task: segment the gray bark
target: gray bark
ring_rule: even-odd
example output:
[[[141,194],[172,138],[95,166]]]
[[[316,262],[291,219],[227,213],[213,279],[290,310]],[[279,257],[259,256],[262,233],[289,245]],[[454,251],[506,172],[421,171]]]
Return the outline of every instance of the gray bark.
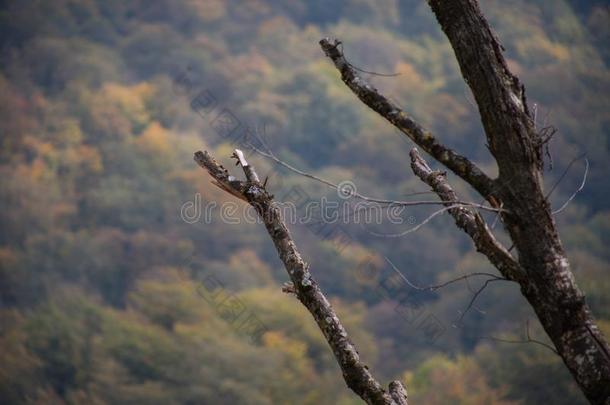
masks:
[[[558,234],[549,203],[543,192],[543,137],[536,130],[528,110],[524,87],[516,76],[511,73],[502,53],[503,48],[481,12],[476,0],[429,0],[430,6],[453,48],[464,79],[471,89],[477,103],[489,148],[499,167],[498,179],[491,179],[467,158],[442,145],[433,135],[361,78],[345,59],[338,46],[339,42],[326,39],[320,41],[323,51],[333,61],[346,85],[367,105],[394,125],[424,150],[468,183],[494,207],[502,207],[501,219],[513,242],[518,256],[518,267],[508,259],[511,255],[488,236],[476,218],[462,209],[453,212],[457,225],[472,237],[478,249],[483,252],[504,276],[518,282],[522,293],[531,305],[560,356],[589,401],[596,404],[610,403],[610,350],[606,340],[596,325],[583,293],[577,286]],[[435,190],[442,199],[451,198],[449,193],[441,188]],[[481,237],[486,238],[486,247],[481,245]]]
[[[334,310],[309,271],[309,266],[302,258],[280,214],[280,210],[273,202],[273,196],[268,193],[260,182],[254,168],[247,163],[241,151],[236,150],[234,155],[242,166],[247,181],[236,180],[206,152],[195,152],[195,161],[212,176],[214,185],[247,202],[255,208],[275,246],[279,256],[293,284],[289,289],[310,312],[331,348],[340,367],[346,384],[369,405],[407,405],[407,392],[399,381],[390,382],[388,393],[373,376],[368,367],[362,362],[356,349]]]

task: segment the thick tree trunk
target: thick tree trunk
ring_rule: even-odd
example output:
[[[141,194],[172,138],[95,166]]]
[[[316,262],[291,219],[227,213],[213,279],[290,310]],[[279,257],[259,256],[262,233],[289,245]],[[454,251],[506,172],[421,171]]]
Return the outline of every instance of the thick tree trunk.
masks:
[[[474,0],[437,0],[428,2],[454,49],[463,76],[470,87],[477,102],[490,149],[497,162],[500,175],[496,181],[495,196],[507,211],[503,216],[503,221],[517,249],[520,263],[527,273],[527,282],[521,284],[521,290],[534,309],[561,357],[588,399],[593,403],[604,403],[610,399],[610,351],[606,341],[596,326],[583,294],[576,284],[558,234],[549,204],[542,191],[542,138],[537,132],[528,111],[524,88],[516,77],[509,70],[502,53],[502,47]]]
[[[518,267],[512,261],[512,257],[493,237],[469,210],[456,209],[449,212],[456,218],[456,223],[470,235],[479,251],[487,256],[505,278],[518,282],[522,292],[533,308],[546,332],[586,397],[593,403],[610,403],[610,352],[607,342],[597,327],[582,293],[577,286],[557,232],[550,205],[544,195],[542,181],[543,165],[542,148],[545,140],[537,131],[529,113],[523,85],[510,71],[502,53],[502,47],[480,10],[476,0],[428,0],[430,5],[454,50],[463,76],[473,93],[477,103],[490,150],[499,166],[499,178],[492,179],[466,157],[448,148],[395,104],[362,79],[344,57],[339,46],[340,42],[326,38],[319,41],[323,50],[341,73],[342,80],[365,104],[385,118],[424,150],[473,187],[494,207],[503,207],[501,218],[518,252]],[[415,173],[429,182],[444,201],[451,201],[453,197],[441,181],[425,174],[429,171],[413,154]]]

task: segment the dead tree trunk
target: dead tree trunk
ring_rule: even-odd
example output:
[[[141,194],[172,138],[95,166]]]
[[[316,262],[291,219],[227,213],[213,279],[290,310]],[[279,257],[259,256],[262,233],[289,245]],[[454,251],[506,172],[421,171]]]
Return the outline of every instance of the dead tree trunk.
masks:
[[[610,403],[610,348],[596,325],[583,294],[577,286],[557,231],[550,206],[543,192],[543,136],[537,132],[528,109],[524,86],[510,71],[502,53],[503,48],[480,10],[476,0],[429,0],[430,5],[453,48],[463,76],[475,97],[490,150],[499,168],[499,178],[491,179],[469,160],[441,144],[434,136],[411,118],[401,109],[364,81],[344,58],[336,40],[323,39],[320,43],[326,55],[332,59],[348,87],[367,105],[388,120],[424,150],[468,183],[494,207],[502,207],[501,219],[515,246],[518,259],[514,259],[488,232],[475,214],[455,211],[456,223],[472,237],[479,251],[485,254],[505,277],[519,283],[523,294],[535,311],[541,323],[567,367],[590,402],[598,404]],[[435,190],[443,200],[449,199],[446,189]],[[415,171],[422,163],[412,156]]]
[[[399,381],[390,382],[388,393],[373,376],[366,365],[360,360],[359,355],[337,315],[311,274],[307,263],[302,259],[273,199],[261,183],[253,167],[248,164],[241,151],[236,149],[234,156],[242,167],[247,181],[241,181],[234,178],[206,152],[195,152],[195,161],[209,173],[218,187],[252,205],[263,222],[271,238],[292,282],[289,291],[294,294],[312,315],[330,346],[342,371],[344,379],[348,386],[368,404],[375,405],[407,405],[407,392]]]

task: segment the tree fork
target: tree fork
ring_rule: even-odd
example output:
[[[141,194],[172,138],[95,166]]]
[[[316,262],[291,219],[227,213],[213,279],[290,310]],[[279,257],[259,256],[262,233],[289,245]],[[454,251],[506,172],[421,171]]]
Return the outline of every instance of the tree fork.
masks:
[[[333,62],[341,74],[341,78],[360,100],[394,125],[425,151],[469,184],[494,207],[502,206],[501,219],[517,250],[519,266],[526,275],[518,280],[522,292],[536,313],[541,323],[581,390],[592,404],[610,404],[610,347],[596,324],[583,294],[577,286],[557,231],[550,206],[543,192],[542,173],[543,164],[541,135],[536,129],[529,113],[524,87],[516,76],[511,73],[502,53],[503,47],[481,12],[477,0],[427,0],[453,48],[463,77],[470,88],[477,103],[490,150],[499,167],[499,178],[491,179],[467,158],[446,147],[413,119],[362,79],[345,59],[339,46],[340,41],[324,38],[320,42],[323,51]]]

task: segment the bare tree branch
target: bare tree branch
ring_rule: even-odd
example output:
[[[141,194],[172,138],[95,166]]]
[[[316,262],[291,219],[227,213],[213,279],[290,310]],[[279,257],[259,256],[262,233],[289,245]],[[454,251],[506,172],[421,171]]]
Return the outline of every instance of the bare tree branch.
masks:
[[[340,72],[343,81],[359,98],[364,103],[391,123],[424,150],[467,182],[485,198],[490,198],[494,188],[494,181],[490,178],[470,160],[440,143],[431,133],[410,117],[398,106],[361,78],[345,57],[339,46],[341,42],[335,39],[323,38],[320,42],[323,51],[334,63],[336,67]],[[489,202],[494,206],[493,200]]]
[[[424,159],[419,156],[417,149],[413,148],[410,153],[412,170],[423,182],[429,185],[450,208],[449,213],[454,217],[456,225],[467,233],[473,241],[478,251],[486,256],[489,260],[500,272],[506,278],[513,281],[524,281],[525,273],[519,264],[506,249],[496,239],[481,216],[466,207],[452,207],[457,198],[456,194],[448,183],[443,172],[433,171],[428,165]]]
[[[240,196],[253,206],[263,221],[292,282],[292,288],[284,287],[285,291],[293,293],[312,315],[329,344],[342,371],[344,379],[348,386],[368,404],[380,404],[407,405],[406,391],[400,382],[394,380],[389,387],[389,393],[385,391],[373,376],[366,365],[362,362],[356,349],[334,310],[316,282],[312,277],[307,263],[302,259],[290,234],[280,215],[280,211],[274,203],[273,198],[264,188],[259,181],[254,168],[248,164],[240,150],[235,150],[234,155],[244,170],[247,181],[240,181],[234,178],[206,152],[196,152],[194,159],[202,167],[207,170],[214,180],[215,184],[233,195]]]

